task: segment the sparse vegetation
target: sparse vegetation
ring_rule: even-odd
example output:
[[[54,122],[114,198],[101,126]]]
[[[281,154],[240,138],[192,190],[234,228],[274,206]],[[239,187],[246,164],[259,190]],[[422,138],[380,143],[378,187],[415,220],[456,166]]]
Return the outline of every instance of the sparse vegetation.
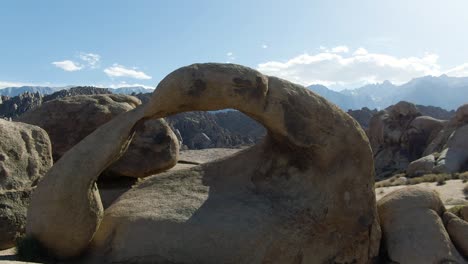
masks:
[[[460,217],[460,210],[463,206],[464,208],[464,205],[457,205],[452,207],[448,209],[447,210],[447,211],[452,213]]]
[[[30,262],[35,261],[37,262],[44,261],[48,263],[53,263],[53,259],[48,252],[35,237],[31,236],[24,236],[26,237],[19,238],[16,242],[16,253],[20,261],[26,261]]]
[[[449,173],[433,174],[426,174],[419,177],[412,178],[408,178],[405,185],[413,185],[426,182],[437,182],[437,185],[440,186],[446,184],[446,181],[449,180],[461,179],[465,184],[468,180],[468,171],[463,173],[455,173],[447,174]],[[387,187],[392,186],[398,185],[396,179],[407,176],[404,174],[397,174],[389,178],[376,183],[375,188]],[[468,189],[465,194],[468,198]]]

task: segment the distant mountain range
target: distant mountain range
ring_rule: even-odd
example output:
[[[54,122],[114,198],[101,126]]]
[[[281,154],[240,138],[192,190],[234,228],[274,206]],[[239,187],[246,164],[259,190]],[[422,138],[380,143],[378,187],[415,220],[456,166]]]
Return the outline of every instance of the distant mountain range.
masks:
[[[0,95],[12,97],[17,96],[23,93],[27,92],[34,93],[38,93],[44,95],[48,95],[61,90],[76,87],[76,86],[57,87],[35,86],[22,86],[20,87],[9,87],[0,89]],[[120,94],[145,93],[153,92],[153,89],[149,89],[142,86],[130,86],[128,87],[122,87],[113,89],[111,88],[107,88],[111,91],[116,94]]]
[[[383,109],[400,101],[406,101],[421,105],[427,105],[439,107],[449,110],[453,110],[464,104],[468,103],[468,77],[448,77],[446,74],[438,77],[428,76],[413,79],[407,83],[400,85],[395,85],[387,81],[377,84],[372,84],[351,90],[333,91],[322,85],[314,85],[307,87],[337,105],[344,110],[355,109],[359,109],[363,107]]]
[[[366,107],[373,109],[384,109],[400,101],[407,101],[415,104],[439,107],[449,110],[453,110],[464,104],[468,103],[468,77],[451,77],[443,75],[438,77],[428,76],[416,78],[402,85],[395,85],[388,81],[382,83],[366,85],[356,89],[347,89],[340,91],[334,91],[322,85],[311,85],[308,88],[327,99],[346,111],[359,109]],[[59,90],[71,88],[75,86],[59,87],[23,86],[21,87],[11,87],[0,89],[0,95],[16,96],[25,92],[38,93],[45,95],[51,94]],[[149,93],[154,89],[149,89],[142,86],[128,86],[109,90],[116,94]]]

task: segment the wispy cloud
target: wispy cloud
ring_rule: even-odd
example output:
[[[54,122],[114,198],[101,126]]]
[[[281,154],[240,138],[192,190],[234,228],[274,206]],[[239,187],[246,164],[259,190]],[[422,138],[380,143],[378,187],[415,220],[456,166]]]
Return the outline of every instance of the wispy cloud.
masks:
[[[444,73],[438,63],[438,54],[428,53],[421,57],[400,57],[379,53],[372,53],[363,48],[359,48],[349,55],[349,48],[345,46],[339,46],[331,49],[324,47],[320,47],[320,52],[313,54],[306,53],[298,55],[286,61],[268,61],[257,66],[258,70],[266,74],[274,75],[291,81],[305,85],[316,84],[335,85],[351,87],[355,87],[369,83],[381,82],[387,80],[398,84],[408,81],[413,78],[428,75],[439,75]],[[455,68],[450,71],[453,73],[460,73],[468,69],[468,65],[464,68]]]
[[[232,61],[236,60],[236,57],[235,57],[233,52],[228,52],[226,53],[227,59],[226,63],[227,62],[228,63],[234,62]]]
[[[349,48],[347,46],[341,45],[343,46],[338,46],[331,49],[331,52],[336,53],[345,53],[349,52]]]
[[[87,53],[81,52],[79,56],[80,59],[86,63],[88,67],[94,69],[94,68],[98,68],[101,56],[97,54],[91,53]]]
[[[105,73],[110,77],[127,77],[131,78],[144,80],[151,79],[152,77],[141,71],[137,71],[137,69],[133,68],[134,69],[127,68],[124,66],[118,64],[114,64],[114,65],[105,69],[104,70],[104,74]]]
[[[63,61],[58,61],[52,62],[52,64],[61,69],[65,71],[71,72],[76,71],[83,69],[83,66],[78,63],[75,62],[70,60],[65,60]]]

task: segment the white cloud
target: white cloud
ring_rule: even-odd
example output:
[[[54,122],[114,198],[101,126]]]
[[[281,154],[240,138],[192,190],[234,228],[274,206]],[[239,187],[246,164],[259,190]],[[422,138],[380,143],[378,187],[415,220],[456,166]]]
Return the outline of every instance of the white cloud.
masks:
[[[151,79],[152,77],[141,71],[137,71],[136,68],[130,69],[118,64],[114,64],[114,65],[103,70],[110,77],[127,77],[136,79],[140,79],[144,80]]]
[[[357,49],[353,54],[354,56],[367,55],[368,53],[369,52],[365,49],[361,47]]]
[[[65,61],[60,61],[52,62],[52,64],[59,68],[63,69],[62,70],[71,72],[76,71],[83,69],[83,66],[70,60],[63,60]]]
[[[227,59],[228,60],[225,62],[230,63],[235,60],[236,60],[236,59],[233,52],[228,52],[226,53]]]
[[[349,52],[349,48],[347,46],[341,45],[343,46],[338,46],[331,49],[331,52],[336,53],[345,53]]]
[[[421,57],[398,57],[386,54],[376,53],[371,53],[363,48],[359,48],[351,55],[330,51],[324,47],[321,47],[322,52],[315,54],[304,53],[283,62],[277,61],[269,61],[258,65],[258,70],[266,74],[277,76],[298,83],[305,85],[315,84],[319,83],[331,86],[335,85],[339,86],[354,87],[369,83],[381,82],[388,80],[394,83],[398,84],[406,82],[413,78],[428,75],[440,75],[442,72],[438,63],[438,55],[434,54],[428,53]],[[468,69],[468,64],[464,69]],[[344,51],[344,48],[338,49]],[[458,68],[458,72],[462,71]]]
[[[266,44],[262,44],[262,46],[260,46],[264,49],[267,49],[268,47],[268,45]]]
[[[85,53],[81,52],[79,56],[80,59],[87,63],[87,66],[93,69],[98,67],[98,65],[100,61],[100,55],[91,53]]]

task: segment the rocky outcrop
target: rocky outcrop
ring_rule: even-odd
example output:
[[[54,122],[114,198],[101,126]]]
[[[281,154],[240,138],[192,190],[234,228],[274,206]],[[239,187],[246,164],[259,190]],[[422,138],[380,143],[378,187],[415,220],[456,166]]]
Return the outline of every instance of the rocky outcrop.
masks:
[[[377,256],[380,238],[373,184],[372,153],[366,136],[354,120],[330,103],[302,87],[274,77],[265,76],[254,70],[233,64],[195,64],[175,71],[162,80],[148,103],[118,116],[102,126],[76,145],[55,164],[34,192],[28,212],[27,232],[60,258],[74,257],[85,250],[100,262],[171,263],[367,263]],[[185,111],[210,111],[225,108],[237,109],[256,119],[268,129],[268,135],[262,143],[229,157],[186,170],[163,173],[145,180],[124,194],[104,212],[94,182],[104,168],[118,158],[140,120],[159,118]]]
[[[51,144],[46,132],[38,127],[21,123],[11,122],[0,119],[0,249],[8,248],[13,246],[16,239],[25,232],[26,215],[26,211],[32,187],[42,178],[52,165]]]
[[[401,263],[421,264],[428,263],[467,263],[454,246],[445,228],[441,218],[445,210],[441,200],[436,192],[422,187],[412,186],[397,190],[385,196],[378,201],[378,209],[382,231],[382,238],[388,256],[392,262]]]
[[[399,103],[386,109],[373,116],[370,122],[368,134],[374,155],[376,175],[379,179],[405,170],[411,160],[410,149],[406,132],[410,127],[412,121],[417,117],[421,115],[417,109],[413,104],[406,102],[399,102]]]
[[[237,111],[228,111],[224,112],[191,112],[181,113],[167,118],[168,122],[174,130],[178,130],[181,136],[183,144],[189,149],[221,148],[230,147],[236,147],[248,145],[252,145],[260,141],[266,133],[264,128],[252,119]]]
[[[71,148],[100,126],[120,114],[133,109],[140,104],[139,100],[133,97],[122,95],[102,95],[88,96],[80,95],[82,96],[65,97],[57,100],[53,100],[43,104],[40,108],[34,110],[26,113],[17,119],[18,121],[39,126],[48,132],[53,145],[53,155],[55,161],[61,157]]]
[[[0,119],[0,191],[7,190],[16,190],[34,186],[38,181],[49,169],[52,165],[51,148],[51,144],[47,133],[42,129],[36,126],[15,122],[7,121]]]
[[[108,94],[112,94],[112,93],[109,89],[105,88],[100,88],[89,86],[79,86],[68,89],[66,89],[58,91],[49,95],[45,95],[44,98],[44,102],[45,102],[61,98],[80,95],[91,95]]]
[[[30,187],[22,190],[16,190],[0,191],[0,250],[11,248],[15,246],[15,241],[25,233],[26,219],[27,208],[29,204],[29,201],[32,190]]]
[[[353,117],[361,126],[363,129],[367,130],[369,127],[372,116],[376,114],[378,111],[375,109],[372,110],[366,107],[363,108],[359,110],[348,110],[348,112],[347,113]]]
[[[141,102],[136,98],[125,95],[112,95],[72,96],[46,102],[39,108],[25,114],[17,120],[42,127],[49,133],[53,146],[54,159],[58,160],[71,148],[103,124],[123,113],[135,108]],[[177,161],[179,146],[178,141],[170,128],[163,119],[146,121],[140,125],[133,141],[125,155],[106,171],[106,175],[113,175],[133,177],[144,177],[167,169],[175,165]]]
[[[14,118],[19,116],[28,111],[37,107],[41,105],[43,101],[42,95],[38,93],[31,93],[27,92],[18,96],[12,97],[2,96],[2,102],[0,105],[0,117],[7,118]]]
[[[178,139],[163,119],[154,119],[143,122],[137,129],[135,136],[124,155],[116,162],[109,167],[105,172],[115,175],[140,178],[159,173],[175,166],[177,162],[179,154],[179,144]]]
[[[427,149],[438,149],[444,140],[449,139],[445,136],[441,137],[440,135],[445,133],[445,127],[451,122],[434,118],[427,116],[422,116],[418,109],[413,104],[405,102],[401,102],[376,114],[371,118],[368,134],[374,154],[376,174],[378,178],[384,178],[391,175],[407,171],[411,177],[424,173],[430,172],[436,167],[436,162],[430,162],[435,156],[439,157],[439,155],[427,156],[435,151],[427,153]]]

